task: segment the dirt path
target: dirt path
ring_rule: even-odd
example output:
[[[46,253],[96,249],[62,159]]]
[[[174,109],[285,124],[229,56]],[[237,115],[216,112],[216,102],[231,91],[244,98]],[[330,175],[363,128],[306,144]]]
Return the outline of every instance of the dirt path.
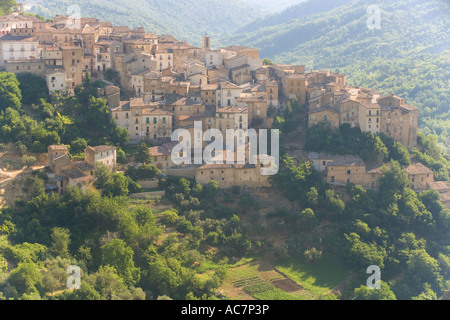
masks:
[[[13,205],[16,199],[22,196],[22,189],[24,185],[26,178],[32,171],[37,170],[44,168],[43,166],[33,166],[35,167],[25,168],[21,170],[11,171],[2,171],[7,177],[7,178],[0,180],[0,210],[5,206]]]

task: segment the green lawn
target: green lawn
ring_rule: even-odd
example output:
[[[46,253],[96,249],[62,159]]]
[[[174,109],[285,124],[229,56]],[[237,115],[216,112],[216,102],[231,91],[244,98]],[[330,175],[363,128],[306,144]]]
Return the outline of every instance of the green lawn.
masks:
[[[343,282],[349,275],[348,271],[349,269],[345,262],[342,258],[330,255],[324,255],[318,263],[314,265],[307,263],[302,256],[295,257],[291,257],[277,261],[272,261],[277,270],[296,282],[305,289],[317,296],[321,296],[326,294],[331,290]]]

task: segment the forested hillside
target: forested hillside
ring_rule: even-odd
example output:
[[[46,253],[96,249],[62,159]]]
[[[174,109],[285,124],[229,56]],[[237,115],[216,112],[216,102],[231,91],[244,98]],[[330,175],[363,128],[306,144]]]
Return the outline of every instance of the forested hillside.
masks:
[[[340,1],[318,0],[292,7],[283,12],[252,23],[240,29],[241,32],[224,41],[224,44],[238,43],[261,48],[261,56],[270,58],[278,63],[292,63],[305,64],[307,69],[338,69],[349,76],[348,80],[350,84],[376,88],[383,94],[394,92],[420,109],[420,129],[427,134],[433,133],[439,136],[439,142],[446,152],[450,151],[449,115],[450,87],[449,81],[450,43],[447,32],[450,28],[450,5],[448,1],[440,0],[405,0],[397,1],[375,0]],[[369,29],[367,23],[371,15],[367,10],[370,5],[377,5],[381,10],[381,29]]]
[[[57,14],[67,14],[67,8],[73,5],[78,5],[81,10],[80,14],[84,17],[95,17],[103,21],[109,21],[116,25],[122,25],[132,27],[144,26],[149,32],[156,32],[160,34],[170,34],[182,40],[187,40],[197,45],[202,42],[200,35],[205,33],[212,34],[230,33],[257,18],[262,16],[262,11],[252,9],[240,0],[231,0],[227,1],[213,0],[168,0],[164,1],[152,0],[137,0],[133,1],[119,0],[114,1],[100,0],[83,0],[75,2],[66,0],[28,0],[23,3],[32,6],[30,11],[48,17],[52,17]]]

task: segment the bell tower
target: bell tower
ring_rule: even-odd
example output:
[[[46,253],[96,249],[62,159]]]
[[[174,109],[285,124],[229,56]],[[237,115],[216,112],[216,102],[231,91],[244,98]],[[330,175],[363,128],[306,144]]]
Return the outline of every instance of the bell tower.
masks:
[[[19,13],[23,13],[24,11],[24,5],[22,3],[18,3],[16,8],[16,12]]]
[[[206,35],[202,37],[202,51],[210,51],[210,37],[205,34]]]

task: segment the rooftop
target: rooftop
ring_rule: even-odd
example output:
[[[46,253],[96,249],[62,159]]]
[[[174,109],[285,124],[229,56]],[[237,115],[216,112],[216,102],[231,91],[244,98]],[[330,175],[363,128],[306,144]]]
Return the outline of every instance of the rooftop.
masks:
[[[96,146],[94,147],[88,146],[88,149],[94,151],[96,153],[100,152],[104,152],[114,150],[118,149],[117,148],[112,146],[100,145],[102,146]]]
[[[247,113],[248,111],[248,107],[240,107],[229,106],[225,107],[219,108],[216,109],[216,113]]]
[[[177,145],[180,143],[178,142],[174,141],[176,142],[170,142],[159,146],[153,147],[149,149],[152,156],[170,156],[171,154],[172,149]]]
[[[331,167],[332,166],[365,166],[365,164],[363,160],[359,157],[351,155],[335,155],[331,157],[332,161]]]
[[[53,151],[66,151],[68,148],[68,146],[66,145],[50,145],[48,148]]]
[[[405,169],[407,173],[412,175],[421,174],[433,174],[433,171],[428,168],[421,163],[415,163],[411,165]]]

